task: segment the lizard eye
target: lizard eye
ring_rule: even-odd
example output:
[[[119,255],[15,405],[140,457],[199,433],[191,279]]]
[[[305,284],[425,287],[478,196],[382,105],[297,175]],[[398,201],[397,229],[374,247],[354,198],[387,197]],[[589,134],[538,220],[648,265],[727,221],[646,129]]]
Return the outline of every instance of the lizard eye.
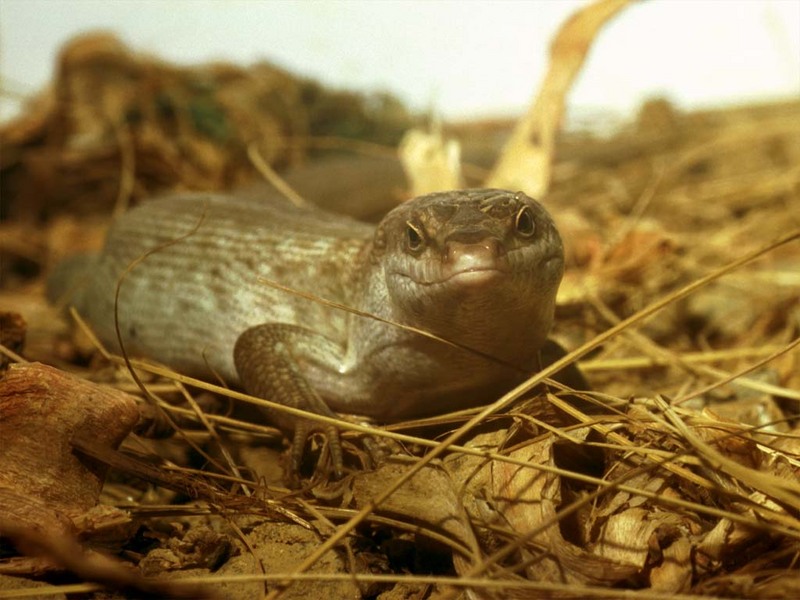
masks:
[[[515,229],[518,234],[523,237],[528,238],[533,236],[535,232],[535,223],[532,212],[529,207],[523,207],[517,214],[515,220]]]
[[[406,242],[408,250],[414,253],[421,251],[424,245],[424,236],[420,228],[411,222],[410,221],[406,223]]]

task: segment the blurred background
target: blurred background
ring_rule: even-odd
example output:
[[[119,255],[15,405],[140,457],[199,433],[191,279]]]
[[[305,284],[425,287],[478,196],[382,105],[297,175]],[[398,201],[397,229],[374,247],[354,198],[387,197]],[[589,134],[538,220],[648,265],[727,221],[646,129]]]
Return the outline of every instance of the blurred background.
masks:
[[[58,48],[74,35],[90,30],[107,29],[133,49],[184,65],[226,60],[244,66],[265,59],[301,75],[312,77],[327,85],[358,90],[390,91],[414,110],[431,110],[451,120],[517,115],[529,103],[546,66],[548,44],[560,23],[586,2],[582,0],[537,0],[514,2],[335,1],[153,0],[0,0],[0,72],[4,92],[0,115],[5,120],[19,110],[21,100],[44,87],[52,79]],[[800,0],[651,0],[630,7],[603,30],[569,100],[569,125],[611,124],[618,116],[630,116],[646,97],[663,96],[682,109],[800,96]]]

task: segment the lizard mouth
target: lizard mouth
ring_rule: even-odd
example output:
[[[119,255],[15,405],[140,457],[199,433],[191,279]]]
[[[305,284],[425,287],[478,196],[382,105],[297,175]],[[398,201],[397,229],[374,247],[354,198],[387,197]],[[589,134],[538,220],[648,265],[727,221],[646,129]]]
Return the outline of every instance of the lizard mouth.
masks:
[[[495,267],[484,267],[480,268],[475,268],[454,272],[447,275],[438,281],[427,283],[430,284],[455,284],[472,287],[494,283],[503,278],[509,274],[508,270]]]
[[[509,270],[496,267],[486,267],[482,268],[473,268],[447,273],[441,273],[442,276],[434,279],[417,277],[413,274],[400,272],[395,272],[396,276],[410,280],[419,285],[429,287],[444,285],[474,287],[496,283],[510,274]]]

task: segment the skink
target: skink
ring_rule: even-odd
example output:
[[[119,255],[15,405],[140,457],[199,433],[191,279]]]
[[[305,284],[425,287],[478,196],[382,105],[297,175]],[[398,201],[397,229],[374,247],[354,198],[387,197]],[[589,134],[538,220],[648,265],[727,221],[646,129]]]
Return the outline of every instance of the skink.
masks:
[[[555,299],[564,264],[562,243],[553,221],[541,205],[524,194],[494,189],[474,189],[429,194],[399,205],[374,226],[318,209],[300,208],[274,196],[264,200],[207,194],[177,196],[146,203],[128,212],[111,227],[103,252],[85,266],[84,279],[69,299],[105,343],[117,348],[114,320],[114,291],[123,272],[138,258],[157,248],[125,275],[121,288],[118,315],[127,352],[157,360],[183,373],[208,378],[215,374],[257,396],[329,416],[335,411],[364,415],[385,422],[440,413],[492,401],[539,367],[539,350],[545,345],[553,320]],[[320,304],[263,283],[265,279],[378,316],[378,321]],[[280,425],[294,430],[293,465],[300,461],[310,423],[273,415]],[[430,332],[457,344],[452,346],[384,322],[397,322]],[[328,430],[335,466],[340,470],[342,458],[335,431]],[[64,289],[64,275],[55,278]]]

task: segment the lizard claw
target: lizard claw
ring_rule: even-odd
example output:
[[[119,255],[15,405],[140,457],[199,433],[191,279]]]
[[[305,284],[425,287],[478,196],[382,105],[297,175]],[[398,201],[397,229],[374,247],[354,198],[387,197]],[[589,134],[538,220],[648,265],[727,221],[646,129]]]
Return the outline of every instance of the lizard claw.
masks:
[[[290,452],[291,470],[293,475],[299,474],[305,450],[306,443],[313,428],[313,423],[309,421],[300,421],[295,426]],[[330,452],[335,478],[340,479],[343,475],[343,454],[339,430],[333,425],[326,424],[321,427],[322,432],[327,440]]]

